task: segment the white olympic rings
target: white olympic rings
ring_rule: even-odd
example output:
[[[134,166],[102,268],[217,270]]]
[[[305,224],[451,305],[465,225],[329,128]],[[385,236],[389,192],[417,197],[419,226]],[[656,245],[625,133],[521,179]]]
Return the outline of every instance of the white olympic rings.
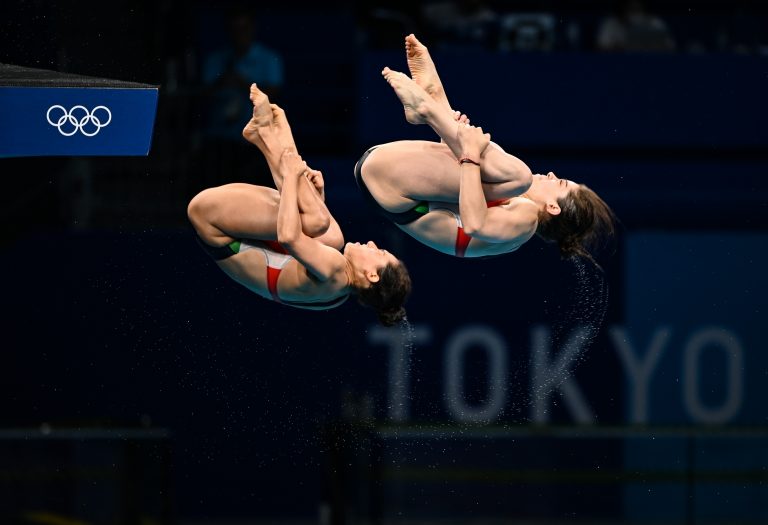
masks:
[[[79,131],[87,137],[91,137],[97,134],[100,130],[111,122],[112,116],[111,111],[105,106],[101,105],[97,106],[90,111],[85,107],[81,105],[73,106],[68,112],[62,105],[53,105],[47,111],[46,116],[48,123],[57,128],[60,133],[65,136],[71,136]],[[62,113],[60,117],[55,121],[51,119],[51,113],[55,110]],[[95,114],[100,110],[106,113],[106,121],[102,122],[100,118]],[[91,131],[86,131],[86,125],[96,127]],[[82,116],[75,115],[82,112]]]

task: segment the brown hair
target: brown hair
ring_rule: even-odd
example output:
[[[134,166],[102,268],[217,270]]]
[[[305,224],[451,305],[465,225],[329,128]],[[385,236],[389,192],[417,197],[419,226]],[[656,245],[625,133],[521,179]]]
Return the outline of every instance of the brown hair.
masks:
[[[411,281],[409,273],[402,261],[397,264],[387,264],[379,274],[379,281],[366,288],[358,290],[358,302],[370,307],[376,311],[380,323],[386,326],[392,326],[405,317],[406,312],[403,305],[411,291]]]
[[[582,183],[577,190],[572,191],[565,197],[557,200],[561,210],[558,215],[552,215],[545,211],[539,212],[539,219],[536,233],[546,241],[557,243],[561,256],[565,258],[576,256],[583,257],[597,264],[590,252],[612,240],[615,234],[616,217],[611,209],[595,192]]]

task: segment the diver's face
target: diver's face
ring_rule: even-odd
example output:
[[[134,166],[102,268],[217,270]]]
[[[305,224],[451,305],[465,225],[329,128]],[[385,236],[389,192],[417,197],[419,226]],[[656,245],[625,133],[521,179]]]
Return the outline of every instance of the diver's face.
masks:
[[[356,269],[361,270],[367,277],[374,274],[378,276],[387,265],[392,264],[398,264],[398,259],[392,254],[386,250],[379,248],[372,240],[364,244],[358,242],[354,243],[348,242],[344,248],[343,253]],[[378,277],[374,280],[369,278],[372,282],[378,281]]]
[[[552,171],[546,175],[534,174],[533,179],[534,192],[529,191],[528,193],[534,193],[542,201],[547,203],[553,201],[557,201],[567,196],[573,191],[577,190],[579,185],[570,180],[558,178]]]

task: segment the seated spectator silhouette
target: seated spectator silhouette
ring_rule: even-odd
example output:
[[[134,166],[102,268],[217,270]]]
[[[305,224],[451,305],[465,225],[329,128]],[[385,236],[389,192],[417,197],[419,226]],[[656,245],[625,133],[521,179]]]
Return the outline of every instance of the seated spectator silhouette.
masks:
[[[606,17],[598,27],[596,38],[596,46],[599,51],[651,51],[658,52],[676,50],[676,44],[665,21],[658,16],[647,12],[644,4],[639,0],[626,0],[620,4],[618,11],[613,15]]]
[[[251,84],[256,83],[269,97],[273,97],[284,84],[284,68],[282,55],[257,40],[257,14],[246,6],[238,5],[227,11],[226,28],[227,40],[225,44],[201,55],[202,106],[204,110],[202,126],[202,145],[203,156],[201,169],[206,173],[206,177],[230,177],[234,180],[246,180],[253,183],[268,183],[271,177],[262,162],[255,160],[251,150],[242,137],[243,122],[248,122],[252,113],[252,107],[247,99],[243,99],[242,93],[248,91]],[[223,184],[230,180],[207,180],[208,185]]]
[[[439,0],[430,2],[424,4],[421,10],[421,17],[425,25],[425,29],[439,48],[458,47],[495,48],[497,44],[498,20],[498,13],[482,0]]]
[[[368,49],[401,49],[401,43],[403,36],[416,31],[419,26],[418,21],[419,16],[418,7],[412,2],[396,2],[391,1],[368,2],[358,9],[358,41],[364,44]]]
[[[557,24],[556,18],[553,14],[545,12],[536,12],[534,13],[510,13],[502,16],[499,25],[499,39],[498,48],[503,51],[550,51],[554,49],[555,43],[555,31]]]
[[[205,130],[208,135],[242,141],[242,123],[247,122],[251,115],[252,109],[247,100],[243,103],[242,93],[247,92],[251,83],[256,83],[268,96],[273,97],[283,84],[283,59],[279,53],[265,46],[256,39],[256,18],[254,13],[243,7],[237,7],[229,12],[228,25],[229,45],[211,52],[204,56],[202,67],[202,80],[207,98],[207,107],[211,109],[206,122]]]
[[[768,36],[765,31],[766,23],[766,16],[762,14],[747,0],[741,0],[731,3],[732,8],[729,16],[722,18],[723,28],[720,45],[721,50],[741,54],[747,54],[768,51]]]

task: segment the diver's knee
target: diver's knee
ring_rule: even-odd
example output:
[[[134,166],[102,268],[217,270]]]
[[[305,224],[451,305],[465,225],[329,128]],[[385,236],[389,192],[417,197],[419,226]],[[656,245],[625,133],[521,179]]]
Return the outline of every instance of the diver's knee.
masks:
[[[190,221],[194,223],[200,216],[202,212],[203,202],[205,198],[203,194],[205,190],[197,194],[189,201],[187,208],[187,216]]]
[[[366,156],[363,162],[362,166],[356,166],[356,171],[363,175],[366,180],[370,181],[381,177],[383,169],[386,165],[386,160],[377,149]],[[376,155],[372,154],[376,152]]]
[[[320,237],[326,233],[331,223],[330,216],[327,214],[314,214],[310,215],[302,215],[302,227],[306,235],[313,238]]]
[[[533,173],[527,165],[523,164],[518,170],[517,178],[519,179],[521,187],[522,187],[524,192],[532,185],[533,179]]]
[[[216,188],[207,188],[194,196],[187,205],[187,215],[189,220],[197,227],[207,221],[207,217],[214,204],[216,197]]]

